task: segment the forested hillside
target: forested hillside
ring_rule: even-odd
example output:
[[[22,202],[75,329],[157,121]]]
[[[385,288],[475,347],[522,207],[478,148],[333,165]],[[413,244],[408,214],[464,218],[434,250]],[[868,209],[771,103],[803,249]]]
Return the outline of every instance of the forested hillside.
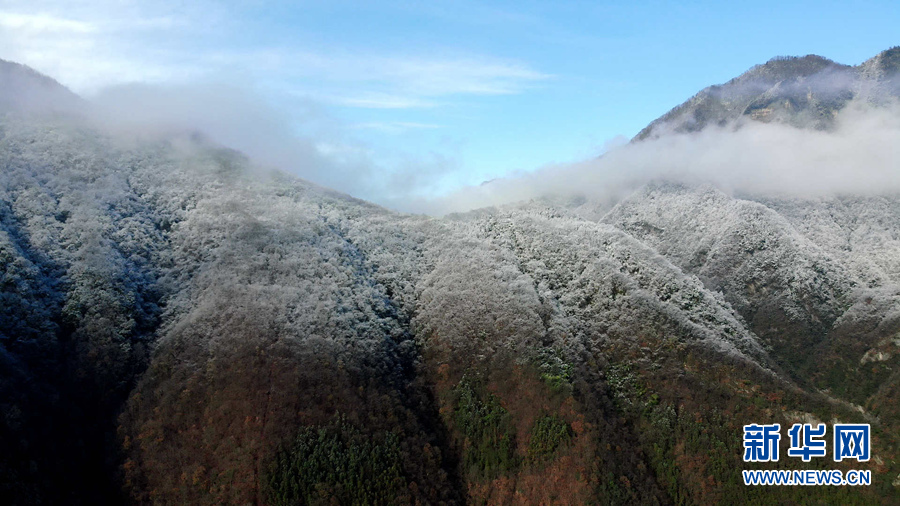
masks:
[[[598,218],[589,220],[573,206],[536,201],[437,218],[396,213],[284,174],[260,168],[244,156],[190,132],[140,137],[110,132],[85,120],[77,106],[30,110],[6,107],[0,116],[0,493],[11,504],[505,504],[894,503],[900,488],[900,196],[890,194],[807,199],[727,193],[710,185],[660,181],[648,183]],[[743,424],[832,421],[871,423],[873,459],[866,463],[789,459],[767,465],[742,462]],[[745,487],[739,471],[750,468],[872,469],[870,487]],[[9,76],[24,71],[3,62]],[[51,82],[53,97],[66,94]]]

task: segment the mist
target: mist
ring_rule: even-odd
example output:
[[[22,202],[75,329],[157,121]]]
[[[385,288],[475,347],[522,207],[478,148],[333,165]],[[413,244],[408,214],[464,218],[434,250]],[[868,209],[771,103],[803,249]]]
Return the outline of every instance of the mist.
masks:
[[[172,134],[199,133],[217,144],[243,152],[263,174],[271,169],[281,170],[320,185],[386,206],[399,209],[413,195],[421,194],[437,177],[455,167],[453,160],[437,154],[422,158],[409,155],[400,167],[389,167],[379,161],[377,150],[355,139],[349,126],[332,115],[326,106],[311,99],[281,93],[275,100],[263,98],[263,94],[249,84],[196,83],[187,85],[155,85],[135,84],[106,88],[90,97],[91,110],[89,117],[95,126],[113,136],[126,139],[143,138],[163,138]]]
[[[352,130],[328,113],[328,108],[311,100],[291,98],[278,108],[248,87],[210,84],[176,87],[137,85],[107,89],[90,98],[94,112],[91,118],[110,132],[131,135],[165,135],[179,131],[198,131],[224,146],[244,152],[258,167],[279,169],[324,186],[400,211],[437,216],[540,198],[587,199],[608,207],[647,182],[662,179],[691,183],[709,183],[729,193],[813,197],[845,193],[864,194],[900,192],[900,102],[874,105],[862,100],[853,100],[837,114],[832,128],[826,130],[804,129],[784,124],[744,120],[724,126],[708,126],[699,132],[684,134],[667,133],[658,138],[631,143],[609,142],[603,156],[577,163],[553,165],[459,189],[437,197],[426,197],[437,179],[460,168],[454,158],[433,152],[430,157],[408,156],[401,167],[388,167],[378,162],[375,150],[352,138]]]
[[[851,102],[836,116],[834,128],[829,130],[802,129],[782,124],[746,120],[721,127],[710,126],[699,132],[684,134],[668,134],[656,139],[636,142],[612,148],[601,157],[577,163],[548,166],[531,173],[496,180],[477,186],[463,188],[439,199],[428,201],[420,200],[410,203],[413,210],[435,216],[544,197],[588,199],[607,202],[615,202],[643,184],[660,179],[691,183],[710,183],[727,192],[802,197],[822,197],[834,195],[888,193],[900,191],[900,103],[895,102],[877,107],[863,102]]]

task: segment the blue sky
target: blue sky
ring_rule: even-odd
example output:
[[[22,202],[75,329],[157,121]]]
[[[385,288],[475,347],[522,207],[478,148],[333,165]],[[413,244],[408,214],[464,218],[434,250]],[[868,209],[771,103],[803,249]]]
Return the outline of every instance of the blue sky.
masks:
[[[50,75],[81,94],[92,97],[108,87],[134,83],[169,86],[221,83],[240,86],[282,117],[295,134],[338,165],[366,165],[366,182],[342,182],[355,176],[351,169],[317,181],[385,204],[411,194],[422,197],[516,173],[597,156],[609,144],[631,137],[649,122],[709,84],[721,83],[776,55],[818,54],[854,65],[899,42],[900,2],[527,2],[316,2],[110,1],[80,2],[0,0],[0,58],[22,62]],[[307,173],[301,168],[295,171],[313,179],[324,171]]]

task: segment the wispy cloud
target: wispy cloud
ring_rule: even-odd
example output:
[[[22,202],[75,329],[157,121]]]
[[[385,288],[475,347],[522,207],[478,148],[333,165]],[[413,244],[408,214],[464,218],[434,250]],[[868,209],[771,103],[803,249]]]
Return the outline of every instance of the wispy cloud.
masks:
[[[429,130],[442,128],[442,125],[413,122],[393,121],[391,122],[375,122],[359,123],[351,126],[355,129],[368,130],[373,130],[389,134],[396,134],[405,132],[411,130]]]
[[[203,59],[182,56],[174,45],[176,41],[201,29],[201,12],[208,20],[219,19],[214,6],[197,3],[187,7],[171,6],[166,0],[145,4],[138,2],[96,2],[24,1],[10,0],[0,8],[0,57],[26,64],[52,76],[78,93],[92,93],[106,86],[130,82],[165,82],[196,77],[209,69]]]
[[[424,96],[435,96],[465,94],[486,95],[517,94],[536,82],[550,78],[551,76],[537,71],[521,63],[499,61],[483,58],[458,58],[431,60],[415,59],[386,59],[380,70],[386,81],[393,81],[409,92]]]
[[[295,84],[294,92],[343,106],[377,109],[402,109],[439,107],[449,98],[461,96],[489,96],[522,93],[554,77],[538,71],[521,62],[500,60],[482,55],[419,57],[421,56],[366,54],[319,54],[287,48],[268,49],[261,54],[244,55],[248,61],[265,61],[271,72]]]
[[[434,101],[414,96],[383,93],[377,93],[365,92],[360,96],[318,95],[312,94],[312,96],[330,103],[342,106],[372,109],[396,109],[429,108],[435,107],[439,104]]]
[[[154,3],[101,1],[88,4],[38,0],[31,2],[12,0],[0,8],[0,58],[16,60],[53,76],[77,92],[92,93],[106,86],[133,82],[172,83],[205,77],[238,73],[249,78],[278,83],[302,95],[341,106],[368,109],[404,109],[437,107],[446,103],[443,99],[456,96],[502,95],[520,93],[551,77],[521,62],[468,53],[428,54],[380,52],[365,48],[336,46],[315,51],[299,42],[255,45],[235,41],[235,34],[251,29],[237,12],[214,2],[183,4],[164,1]]]
[[[73,20],[46,14],[27,14],[5,11],[0,11],[0,26],[8,30],[15,30],[25,34],[42,35],[49,33],[67,33],[82,34],[96,32],[96,26],[88,22]]]

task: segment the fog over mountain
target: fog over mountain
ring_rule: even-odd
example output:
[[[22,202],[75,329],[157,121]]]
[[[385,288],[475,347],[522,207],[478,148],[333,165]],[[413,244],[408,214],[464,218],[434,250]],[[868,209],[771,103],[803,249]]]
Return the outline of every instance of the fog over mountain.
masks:
[[[650,180],[661,179],[712,183],[727,192],[758,192],[810,197],[850,193],[887,193],[900,191],[900,172],[897,168],[900,157],[900,49],[896,48],[884,52],[856,67],[840,65],[818,56],[774,59],[752,69],[724,85],[709,87],[652,123],[635,137],[631,143],[613,148],[598,159],[571,164],[546,167],[530,174],[492,181],[481,186],[464,188],[436,201],[417,202],[418,208],[436,215],[554,195],[565,199],[584,198],[612,203]]]
[[[313,142],[285,132],[285,123],[233,89],[220,89],[218,99],[174,90],[159,101],[135,105],[156,92],[125,88],[87,102],[24,66],[0,61],[0,493],[10,504],[566,504],[835,503],[892,504],[900,489],[900,121],[895,47],[854,68],[816,57],[772,60],[719,87],[705,90],[601,158],[463,189],[440,200],[403,205],[442,218],[396,212],[300,178],[296,173],[338,178],[368,173],[367,161],[330,158]],[[869,462],[786,459],[765,465],[742,462],[742,426],[753,423],[835,422],[871,423],[873,456]],[[874,483],[866,487],[746,487],[741,469],[871,469]],[[225,111],[214,106],[223,96],[234,105]]]
[[[69,111],[78,107],[81,101],[78,97],[53,79],[43,75],[26,66],[0,59],[0,87],[3,91],[0,101],[0,110],[7,112],[15,112],[23,114],[36,114]]]
[[[418,156],[404,155],[407,161],[388,168],[376,160],[369,147],[353,138],[351,129],[314,101],[292,97],[283,97],[291,103],[289,108],[265,100],[253,86],[238,79],[229,83],[209,82],[170,86],[133,84],[107,88],[90,98],[91,108],[85,115],[95,127],[118,138],[157,138],[173,133],[196,132],[219,144],[238,150],[252,158],[255,164],[266,169],[274,168],[358,197],[369,199],[399,210],[410,211],[409,200],[412,196],[432,191],[436,179],[453,168],[452,163],[443,155]]]

